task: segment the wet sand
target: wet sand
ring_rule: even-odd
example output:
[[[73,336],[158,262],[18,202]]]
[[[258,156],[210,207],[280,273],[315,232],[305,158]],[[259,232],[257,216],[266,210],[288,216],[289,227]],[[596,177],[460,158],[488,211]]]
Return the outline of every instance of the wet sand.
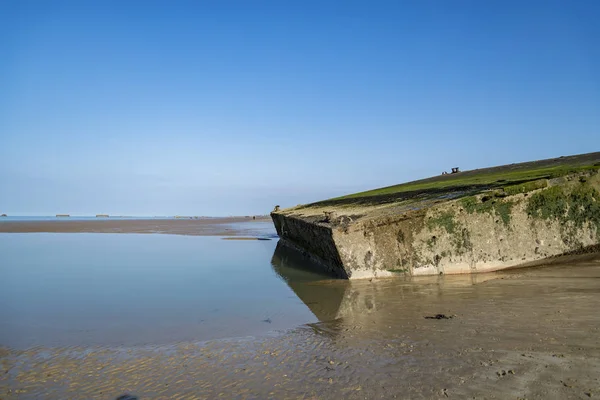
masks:
[[[258,217],[254,220],[247,217],[227,217],[225,218],[195,219],[122,219],[72,220],[66,218],[62,220],[38,221],[0,221],[0,233],[23,233],[44,232],[67,233],[153,233],[208,236],[233,236],[246,234],[246,230],[241,227],[237,229],[227,225],[234,224],[264,222],[271,222],[269,217]]]
[[[585,399],[600,396],[600,259],[572,264],[471,276],[446,276],[414,280],[397,278],[367,281],[325,280],[311,283],[315,291],[326,290],[330,297],[312,297],[312,290],[296,286],[297,294],[322,322],[262,337],[183,343],[155,347],[37,348],[22,350],[3,348],[0,352],[0,399],[112,399],[125,392],[135,393],[143,399],[202,399],[225,398],[256,399],[324,399],[429,398],[546,399]],[[450,319],[426,319],[437,314],[454,316]]]

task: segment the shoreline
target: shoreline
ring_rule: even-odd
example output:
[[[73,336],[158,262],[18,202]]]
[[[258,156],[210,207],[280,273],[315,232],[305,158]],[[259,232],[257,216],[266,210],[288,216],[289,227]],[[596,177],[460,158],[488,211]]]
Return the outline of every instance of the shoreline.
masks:
[[[190,235],[201,236],[229,236],[248,235],[247,230],[242,227],[232,227],[231,224],[260,223],[272,222],[269,217],[262,217],[254,219],[246,217],[219,217],[207,219],[126,219],[112,220],[108,219],[86,220],[42,220],[30,221],[26,220],[18,221],[0,221],[0,233],[148,233]]]

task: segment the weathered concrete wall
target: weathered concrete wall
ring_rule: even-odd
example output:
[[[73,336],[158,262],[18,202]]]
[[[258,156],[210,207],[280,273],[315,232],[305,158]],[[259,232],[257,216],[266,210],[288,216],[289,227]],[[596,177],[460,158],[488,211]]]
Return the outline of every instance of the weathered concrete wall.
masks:
[[[287,243],[297,247],[316,258],[339,276],[354,279],[387,276],[396,274],[427,275],[467,273],[490,271],[522,265],[568,253],[589,250],[600,243],[600,176],[596,170],[551,180],[540,180],[529,186],[525,192],[513,194],[500,191],[492,191],[470,197],[436,203],[420,210],[397,213],[378,213],[376,217],[326,219],[305,216],[284,211],[272,213],[272,217],[280,237]]]

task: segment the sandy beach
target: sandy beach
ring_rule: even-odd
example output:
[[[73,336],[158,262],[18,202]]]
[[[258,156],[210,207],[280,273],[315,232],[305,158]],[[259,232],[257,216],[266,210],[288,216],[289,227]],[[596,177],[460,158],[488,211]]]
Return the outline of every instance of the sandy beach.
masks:
[[[453,277],[416,281],[397,279],[352,282],[331,280],[314,284],[317,291],[320,286],[341,294],[339,301],[314,304],[300,292],[299,296],[317,313],[320,306],[336,304],[331,320],[261,337],[182,343],[164,346],[129,347],[1,349],[0,397],[6,399],[62,398],[111,399],[125,392],[135,393],[143,399],[201,399],[224,398],[331,399],[423,398],[428,399],[462,398],[511,399],[586,399],[600,395],[600,259],[580,263],[468,277]],[[429,318],[442,313],[449,318]]]
[[[197,219],[114,219],[79,220],[66,218],[58,220],[20,221],[0,221],[0,233],[23,233],[44,232],[67,233],[152,233],[207,236],[232,236],[243,235],[246,231],[240,223],[267,222],[271,221],[269,217],[262,216],[255,219],[248,217],[232,217]]]

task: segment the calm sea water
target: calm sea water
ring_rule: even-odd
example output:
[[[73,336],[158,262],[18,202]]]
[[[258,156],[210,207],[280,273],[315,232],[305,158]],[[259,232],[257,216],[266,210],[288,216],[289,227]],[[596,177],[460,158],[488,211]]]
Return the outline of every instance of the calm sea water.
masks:
[[[0,234],[0,345],[19,348],[41,345],[47,346],[130,345],[156,344],[258,335],[317,321],[317,317],[296,294],[298,287],[327,277],[318,274],[286,267],[275,253],[277,241],[227,241],[217,237],[133,234],[28,233],[24,234]]]

